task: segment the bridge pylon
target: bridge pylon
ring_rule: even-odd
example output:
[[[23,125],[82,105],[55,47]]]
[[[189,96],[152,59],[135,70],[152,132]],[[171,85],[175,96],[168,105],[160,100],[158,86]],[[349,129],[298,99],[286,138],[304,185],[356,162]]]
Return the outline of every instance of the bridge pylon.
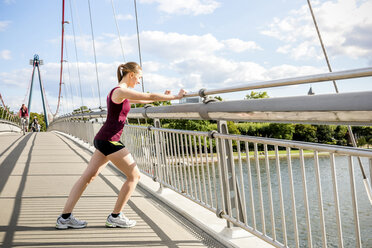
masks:
[[[28,109],[30,113],[30,111],[32,96],[33,83],[34,81],[35,68],[37,68],[39,81],[40,88],[41,94],[42,102],[44,113],[44,119],[46,126],[47,129],[49,124],[46,108],[46,102],[44,98],[45,97],[46,99],[46,96],[44,96],[44,89],[43,85],[41,81],[40,71],[39,66],[42,65],[43,65],[43,60],[40,60],[38,55],[36,54],[35,54],[33,59],[30,59],[30,65],[33,65],[32,77],[29,95],[28,102]]]

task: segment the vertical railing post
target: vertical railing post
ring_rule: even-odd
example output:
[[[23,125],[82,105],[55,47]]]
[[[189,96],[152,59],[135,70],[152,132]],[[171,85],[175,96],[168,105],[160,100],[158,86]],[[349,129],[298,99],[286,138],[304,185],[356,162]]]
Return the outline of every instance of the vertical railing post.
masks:
[[[224,212],[233,218],[232,211],[235,208],[239,216],[236,216],[236,220],[237,219],[243,220],[244,218],[243,214],[239,187],[239,183],[237,182],[237,178],[233,180],[233,175],[235,175],[232,170],[235,170],[233,151],[232,147],[232,143],[227,140],[221,140],[219,147],[217,147],[221,156],[222,161],[221,165],[221,171],[222,175],[220,176],[225,180],[222,180],[223,184],[222,189],[224,193],[224,199],[222,199],[225,203],[225,207]],[[217,124],[218,132],[222,134],[228,134],[228,129],[226,121],[218,121]],[[235,182],[237,190],[234,195],[234,182]],[[237,197],[238,206],[236,206],[235,199],[234,197]],[[227,222],[227,227],[230,228],[231,226],[230,222]]]
[[[161,168],[163,163],[163,158],[162,160],[163,155],[162,155],[160,135],[159,131],[155,131],[155,146],[157,159],[157,163],[154,164],[155,168],[154,170],[155,176],[154,174],[154,179],[158,178],[159,186],[159,188],[158,192],[161,193],[163,189],[162,180]],[[156,128],[160,128],[161,126],[160,120],[158,119],[154,119],[154,127]]]
[[[219,142],[219,146],[217,148],[220,155],[221,162],[220,164],[221,170],[221,174],[220,176],[222,179],[221,191],[223,192],[223,197],[222,201],[225,203],[223,205],[225,206],[223,210],[227,215],[231,214],[229,211],[227,206],[230,199],[228,199],[228,188],[226,180],[223,179],[228,178],[228,173],[223,165],[225,163],[226,157],[223,157],[223,155],[228,154],[223,150],[226,146],[226,141],[221,139],[221,142]],[[217,124],[217,128],[219,133],[226,134],[228,133],[227,122],[225,121],[218,121]],[[230,222],[227,221],[227,227],[230,228],[231,226]],[[225,142],[225,146],[223,146],[223,142]]]

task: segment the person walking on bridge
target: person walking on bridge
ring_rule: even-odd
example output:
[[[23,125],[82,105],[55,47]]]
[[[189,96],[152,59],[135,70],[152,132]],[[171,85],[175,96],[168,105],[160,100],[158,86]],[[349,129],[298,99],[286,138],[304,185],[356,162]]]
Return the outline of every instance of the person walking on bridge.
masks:
[[[126,119],[131,107],[131,103],[151,103],[155,101],[168,101],[182,98],[186,93],[182,88],[177,95],[173,95],[167,90],[164,94],[158,93],[142,93],[132,89],[139,83],[142,76],[142,69],[136,62],[129,62],[119,66],[117,70],[118,85],[111,90],[107,97],[107,117],[106,121],[94,138],[94,142],[95,150],[86,169],[78,180],[74,185],[65,204],[62,214],[57,218],[56,229],[79,228],[83,228],[87,226],[87,222],[75,218],[72,214],[74,207],[89,183],[93,181],[106,165],[110,161],[125,174],[127,178],[118,195],[116,203],[111,213],[107,218],[106,223],[106,227],[132,227],[136,225],[136,221],[128,219],[122,212],[122,210],[135,189],[140,177],[140,172],[131,154],[120,139]]]
[[[24,105],[26,104],[22,104],[22,105],[19,111],[19,114],[18,114],[21,119],[20,118],[21,123],[21,127],[23,123],[24,125],[25,132],[29,131],[28,130],[28,115],[29,117],[28,108]]]

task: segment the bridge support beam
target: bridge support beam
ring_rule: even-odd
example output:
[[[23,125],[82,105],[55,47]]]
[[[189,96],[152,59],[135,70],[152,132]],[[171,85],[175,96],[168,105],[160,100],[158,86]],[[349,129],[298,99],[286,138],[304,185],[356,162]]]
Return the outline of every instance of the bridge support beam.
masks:
[[[28,110],[30,113],[32,96],[33,89],[33,85],[35,70],[36,67],[38,71],[39,82],[43,108],[44,112],[44,119],[46,126],[47,129],[49,125],[48,117],[46,109],[46,102],[44,98],[44,88],[42,84],[41,79],[39,65],[43,64],[43,60],[39,60],[39,56],[35,54],[33,60],[30,60],[30,64],[34,66],[33,67],[31,83],[29,95],[28,108]]]
[[[164,164],[165,160],[163,158],[164,154],[162,152],[162,140],[158,131],[155,131],[155,146],[157,158],[157,162],[154,165],[154,180],[159,182],[159,188],[157,192],[160,193],[161,193],[163,189],[162,180],[163,180],[162,173],[162,168]],[[154,119],[154,127],[157,128],[161,128],[161,124],[159,119]]]
[[[236,213],[235,217],[243,222],[243,207],[241,194],[237,177],[235,175],[235,167],[233,150],[232,145],[232,141],[225,139],[226,140],[221,139],[221,142],[219,142],[218,152],[221,163],[221,172],[222,182],[221,189],[224,193],[224,199],[221,200],[225,202],[223,211],[230,216],[234,216],[233,211]],[[226,121],[218,121],[217,124],[218,132],[222,134],[228,134],[228,127]],[[227,228],[232,228],[231,223],[227,220]]]

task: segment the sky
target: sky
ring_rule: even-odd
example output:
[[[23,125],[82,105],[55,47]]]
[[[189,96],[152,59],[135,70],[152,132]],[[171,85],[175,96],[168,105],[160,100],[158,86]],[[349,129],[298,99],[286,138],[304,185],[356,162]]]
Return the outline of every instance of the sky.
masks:
[[[202,88],[217,89],[256,82],[329,72],[327,67],[306,0],[270,0],[262,1],[240,0],[137,0],[138,27],[143,73],[144,88],[146,92],[164,92],[167,88],[176,94],[181,87],[192,93]],[[65,0],[65,7],[65,34],[63,74],[62,103],[58,114],[67,113],[82,105],[92,108],[104,106],[107,93],[117,85],[116,71],[119,64],[130,61],[140,62],[139,58],[134,0]],[[41,79],[43,83],[50,112],[54,114],[57,106],[60,68],[62,7],[62,0],[0,0],[0,93],[11,110],[17,111],[24,100],[31,80],[32,68],[28,61],[37,53],[44,63],[40,67]],[[372,0],[312,0],[311,2],[333,71],[372,67]],[[332,82],[262,89],[254,91],[266,91],[270,97],[280,97],[306,95],[311,85],[315,94],[329,94],[335,92]],[[337,81],[339,92],[372,91],[372,77]],[[41,96],[36,73],[34,83],[31,112],[42,112]],[[219,94],[225,101],[243,99],[250,91]],[[120,37],[117,30],[112,6],[114,6]],[[94,37],[95,50],[93,46],[92,32]],[[89,4],[92,18],[90,22]],[[136,89],[142,91],[141,85]],[[98,87],[101,96],[99,100]]]

